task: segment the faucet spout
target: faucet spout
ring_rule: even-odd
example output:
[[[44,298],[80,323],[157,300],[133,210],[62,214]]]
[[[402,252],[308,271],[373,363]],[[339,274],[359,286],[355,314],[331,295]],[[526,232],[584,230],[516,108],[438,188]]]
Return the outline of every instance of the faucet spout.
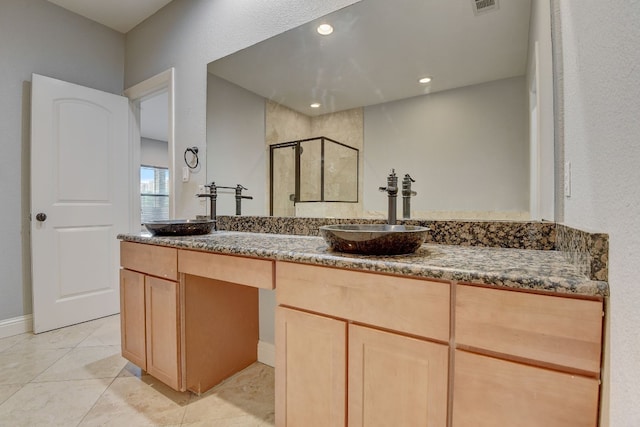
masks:
[[[209,188],[209,193],[200,194],[196,194],[196,197],[206,197],[210,199],[210,219],[216,221],[217,217],[216,209],[217,197],[217,190],[218,186],[212,180],[211,184],[206,184],[205,187]],[[214,223],[214,230],[217,230],[217,225],[218,224]]]
[[[387,187],[379,187],[379,190],[387,192],[388,198],[388,225],[396,225],[397,221],[397,197],[398,189],[397,176],[395,173],[395,169],[392,169],[392,172],[388,175],[387,180]]]
[[[251,196],[242,195],[242,191],[244,190],[248,190],[248,189],[240,184],[238,184],[235,188],[236,210],[236,215],[241,215],[241,203],[242,199],[246,199],[251,200],[254,198]]]
[[[416,181],[408,174],[405,174],[402,183],[403,210],[403,219],[410,219],[410,203],[411,197],[417,195],[417,192],[413,191],[411,188],[412,183]]]

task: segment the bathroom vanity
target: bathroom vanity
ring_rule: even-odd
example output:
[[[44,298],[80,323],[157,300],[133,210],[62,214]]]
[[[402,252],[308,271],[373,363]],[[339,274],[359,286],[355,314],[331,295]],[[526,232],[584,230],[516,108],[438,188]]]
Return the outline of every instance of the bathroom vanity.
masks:
[[[179,391],[189,390],[198,393],[204,392],[224,379],[255,362],[257,358],[258,328],[258,288],[273,289],[273,261],[208,253],[123,241],[121,245],[121,272],[120,279],[122,355],[126,358],[166,384]]]
[[[220,231],[210,235],[186,237],[121,236],[122,349],[125,357],[175,389],[202,392],[256,360],[258,337],[258,287],[276,291],[276,426],[386,426],[390,425],[437,426],[486,426],[507,425],[540,426],[598,425],[604,305],[608,291],[607,283],[590,279],[578,271],[556,251],[546,251],[425,244],[415,254],[389,257],[372,257],[334,253],[317,237]]]

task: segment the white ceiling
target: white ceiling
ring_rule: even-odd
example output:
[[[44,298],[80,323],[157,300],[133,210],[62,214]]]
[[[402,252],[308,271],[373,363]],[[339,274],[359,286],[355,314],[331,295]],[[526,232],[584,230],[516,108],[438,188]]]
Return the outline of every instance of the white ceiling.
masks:
[[[365,0],[209,64],[209,71],[253,92],[309,115],[316,115],[395,100],[525,74],[528,48],[530,0],[510,0],[500,2],[498,10],[478,15],[473,14],[472,0]],[[47,0],[124,34],[166,5],[172,0]],[[336,29],[333,35],[322,38],[314,30],[321,22],[330,22]],[[161,122],[145,132],[147,137],[165,140],[158,137],[166,125]],[[433,81],[425,86],[416,83],[417,77],[432,76]],[[309,109],[310,102],[321,102],[321,109]],[[154,109],[165,102],[157,99],[147,109]]]
[[[48,0],[48,1],[87,18],[100,23],[122,33],[126,33],[140,23],[166,5],[172,0]]]
[[[396,100],[525,74],[527,64],[530,6],[531,0],[507,0],[500,2],[497,10],[475,15],[471,0],[365,0],[216,61],[209,64],[208,71],[250,91],[310,116]],[[334,33],[325,37],[319,36],[315,30],[318,24],[329,21],[335,28]],[[433,81],[425,86],[417,83],[418,77],[431,76]],[[312,110],[309,106],[313,102],[321,102],[322,108]]]

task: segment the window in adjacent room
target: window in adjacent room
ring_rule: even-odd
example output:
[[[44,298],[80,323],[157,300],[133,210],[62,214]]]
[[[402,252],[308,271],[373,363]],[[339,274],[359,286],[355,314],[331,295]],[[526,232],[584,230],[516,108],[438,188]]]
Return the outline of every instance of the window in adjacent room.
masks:
[[[152,221],[165,220],[169,219],[169,172],[168,168],[141,165],[140,170],[140,183],[141,205],[141,223]]]

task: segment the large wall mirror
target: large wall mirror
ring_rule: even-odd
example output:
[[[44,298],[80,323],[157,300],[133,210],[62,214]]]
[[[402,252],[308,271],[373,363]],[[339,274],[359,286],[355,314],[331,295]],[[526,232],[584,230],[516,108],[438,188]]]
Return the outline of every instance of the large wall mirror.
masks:
[[[243,184],[255,198],[243,207],[243,213],[267,215],[270,207],[269,146],[323,136],[359,150],[358,165],[342,161],[355,171],[349,175],[358,181],[356,202],[296,203],[273,215],[345,217],[380,217],[386,215],[387,196],[379,190],[393,168],[400,177],[410,173],[414,180],[411,217],[465,219],[540,219],[540,206],[553,206],[553,176],[541,172],[554,165],[544,153],[553,150],[553,109],[550,9],[549,0],[505,0],[493,2],[466,0],[364,0],[208,64],[207,125],[207,180],[226,185]],[[219,197],[219,213],[232,214],[233,197]],[[330,24],[334,31],[326,36],[317,32],[320,24]],[[284,183],[281,190],[289,195],[291,189]]]

